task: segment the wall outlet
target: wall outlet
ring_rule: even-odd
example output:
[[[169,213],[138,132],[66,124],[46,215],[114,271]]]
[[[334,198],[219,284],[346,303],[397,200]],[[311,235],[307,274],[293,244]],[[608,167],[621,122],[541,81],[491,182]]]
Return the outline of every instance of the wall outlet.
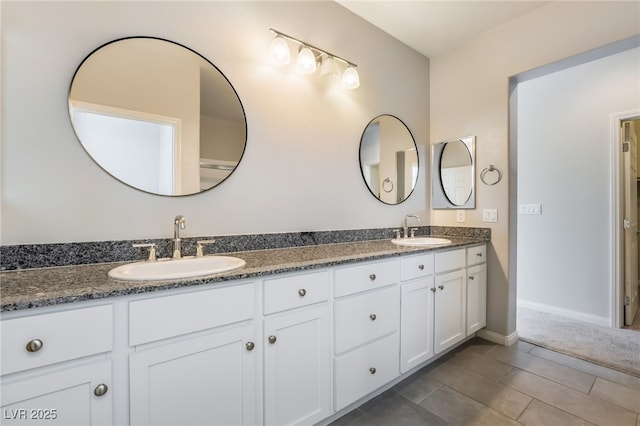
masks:
[[[497,209],[483,209],[482,214],[482,221],[485,222],[498,222],[498,214]]]
[[[456,221],[459,222],[465,222],[466,220],[465,214],[465,210],[457,210],[456,213]]]
[[[541,213],[541,204],[520,204],[518,209],[518,213],[524,215],[540,215]]]

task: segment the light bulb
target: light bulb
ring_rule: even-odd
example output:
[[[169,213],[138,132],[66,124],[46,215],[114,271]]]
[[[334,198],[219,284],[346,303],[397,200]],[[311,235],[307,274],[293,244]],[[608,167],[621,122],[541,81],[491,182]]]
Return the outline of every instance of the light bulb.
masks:
[[[288,44],[284,38],[278,35],[272,42],[270,48],[270,57],[276,64],[280,65],[284,65],[290,63],[291,57],[290,52]]]
[[[299,73],[306,74],[310,74],[315,72],[317,68],[316,60],[315,56],[311,50],[307,47],[303,47],[300,51],[297,57],[296,62],[296,69]]]
[[[321,75],[333,76],[334,74],[335,76],[339,75],[338,66],[336,60],[330,56],[326,56],[322,61],[320,71]]]
[[[343,72],[342,78],[343,86],[348,89],[354,89],[360,86],[359,76],[357,70],[354,66],[350,66]]]

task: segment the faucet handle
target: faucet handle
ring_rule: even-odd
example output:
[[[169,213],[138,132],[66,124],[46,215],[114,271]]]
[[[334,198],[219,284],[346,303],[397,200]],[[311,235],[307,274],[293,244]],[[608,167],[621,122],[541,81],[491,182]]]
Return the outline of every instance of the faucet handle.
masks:
[[[155,261],[157,260],[156,251],[156,244],[152,243],[143,243],[139,244],[133,244],[132,247],[137,248],[144,247],[148,247],[149,249],[149,254],[148,261]]]
[[[400,239],[401,237],[401,233],[400,229],[394,229],[393,232],[395,233],[395,237],[396,239]]]
[[[200,257],[204,256],[203,250],[203,246],[207,244],[212,244],[216,242],[216,240],[212,239],[208,240],[201,240],[197,241],[197,244],[196,257]]]
[[[417,228],[411,228],[410,231],[410,237],[413,238],[415,237],[415,232],[419,229]]]

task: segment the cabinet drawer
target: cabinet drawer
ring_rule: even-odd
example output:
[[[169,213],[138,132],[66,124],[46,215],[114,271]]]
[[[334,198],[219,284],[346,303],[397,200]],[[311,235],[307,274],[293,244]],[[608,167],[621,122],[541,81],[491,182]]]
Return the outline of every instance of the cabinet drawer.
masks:
[[[132,346],[220,326],[240,321],[253,319],[255,308],[255,287],[252,283],[225,288],[161,297],[133,302],[129,303],[129,341]]]
[[[394,379],[399,375],[399,341],[398,332],[368,345],[336,358],[335,363],[335,411],[340,410]]]
[[[399,312],[400,308],[399,295],[399,290],[398,286],[394,286],[372,292],[338,300],[335,305],[335,352],[340,353],[397,330],[399,326]]]
[[[111,351],[113,342],[113,310],[112,305],[101,306],[32,316],[2,321],[1,325],[2,333],[1,374],[7,374],[91,355]],[[27,349],[28,343],[37,341],[41,342],[41,348],[32,352]],[[31,350],[35,350],[34,343]]]
[[[316,273],[296,275],[287,277],[268,280],[264,281],[264,313],[269,314],[304,306],[328,300],[329,295],[330,277],[328,270]]]
[[[388,261],[374,262],[348,267],[337,269],[335,272],[334,293],[336,297],[340,297],[351,294],[380,287],[398,282],[400,278],[400,260],[392,260]]]
[[[403,258],[401,261],[401,279],[404,281],[433,274],[434,264],[433,254],[427,254],[425,255],[414,256]]]
[[[464,268],[466,260],[465,257],[465,249],[460,249],[456,250],[435,253],[435,260],[434,265],[435,273],[439,273],[443,272],[457,269]]]
[[[467,266],[484,263],[486,262],[486,245],[479,246],[471,247],[466,249],[466,262]]]

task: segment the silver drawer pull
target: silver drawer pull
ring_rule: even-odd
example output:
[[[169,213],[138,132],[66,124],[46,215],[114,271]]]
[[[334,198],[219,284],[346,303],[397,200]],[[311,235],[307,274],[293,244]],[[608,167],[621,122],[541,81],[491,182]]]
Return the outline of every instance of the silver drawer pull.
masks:
[[[430,288],[431,291],[435,293],[436,291],[436,289],[432,287],[433,288]]]
[[[418,264],[418,269],[422,271],[423,269],[424,271],[424,264],[420,264],[419,266]]]
[[[26,346],[26,350],[29,352],[37,352],[41,350],[43,346],[43,344],[42,340],[38,339],[32,339],[34,340],[29,341]]]
[[[105,384],[99,384],[94,390],[94,394],[99,397],[105,395],[108,391],[108,386]]]
[[[375,369],[377,368],[371,367],[369,370],[372,375],[376,373],[377,370]]]
[[[468,276],[469,280],[474,280],[474,276],[469,276],[469,278]]]
[[[370,274],[369,277],[370,280],[372,281],[376,280],[376,274]]]
[[[274,344],[277,340],[277,337],[273,335],[270,335],[268,338],[268,340],[270,344]]]
[[[255,344],[252,342],[247,342],[246,345],[246,349],[250,351],[251,351],[255,348]]]
[[[372,321],[375,321],[377,318],[376,314],[370,314],[370,316],[369,316]]]
[[[307,293],[305,289],[300,289],[299,288],[298,293],[300,297],[304,297],[306,294]]]
[[[477,255],[477,257],[482,257],[483,256],[481,252],[479,252],[475,255]]]
[[[437,287],[441,290],[444,290],[444,285],[440,285]]]

